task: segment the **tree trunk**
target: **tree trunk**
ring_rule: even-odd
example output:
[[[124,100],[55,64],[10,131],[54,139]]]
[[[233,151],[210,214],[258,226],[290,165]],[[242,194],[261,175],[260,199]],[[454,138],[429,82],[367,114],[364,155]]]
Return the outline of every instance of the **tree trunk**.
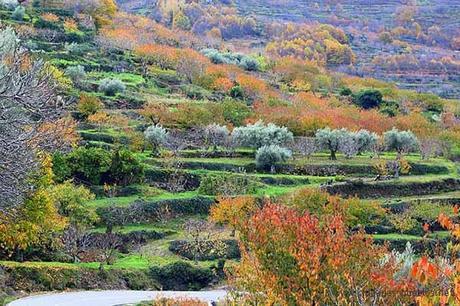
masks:
[[[336,153],[336,151],[332,150],[331,149],[330,159],[333,160],[337,160]]]

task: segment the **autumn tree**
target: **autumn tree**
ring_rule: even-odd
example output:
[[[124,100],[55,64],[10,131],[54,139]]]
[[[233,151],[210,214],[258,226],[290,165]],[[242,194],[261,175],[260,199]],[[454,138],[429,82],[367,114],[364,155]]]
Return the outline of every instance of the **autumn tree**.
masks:
[[[0,32],[0,116],[2,120],[0,127],[0,169],[2,174],[0,178],[0,210],[4,211],[9,207],[20,204],[26,195],[26,191],[31,189],[31,181],[27,179],[31,172],[37,169],[40,165],[37,159],[37,153],[41,150],[55,150],[54,144],[63,144],[66,139],[62,139],[57,143],[49,141],[57,138],[51,137],[53,130],[48,128],[54,125],[63,114],[67,103],[58,95],[61,85],[55,77],[57,72],[42,61],[32,59],[24,48],[20,46],[19,39],[10,27]],[[41,135],[44,131],[48,136]]]
[[[240,196],[236,197],[228,197],[220,198],[216,204],[211,207],[210,214],[210,220],[216,223],[229,225],[232,229],[232,236],[234,236],[236,229],[240,227],[257,209],[258,205],[254,197],[248,196]]]
[[[262,303],[286,305],[311,305],[311,300],[326,304],[352,304],[360,305],[373,304],[392,305],[409,303],[411,298],[404,294],[410,287],[406,281],[394,281],[391,275],[395,269],[391,261],[381,266],[381,259],[386,250],[382,247],[373,245],[370,237],[361,232],[349,233],[342,218],[335,215],[327,216],[320,221],[317,217],[281,205],[267,204],[250,218],[240,229],[241,261],[230,272],[231,282],[241,292],[245,292],[238,303]]]
[[[59,214],[52,194],[49,190],[53,183],[53,176],[51,158],[46,155],[42,155],[41,160],[40,169],[33,173],[33,178],[35,190],[26,197],[23,204],[18,207],[14,215],[2,213],[0,215],[0,243],[2,252],[11,255],[16,255],[18,260],[23,260],[24,252],[33,247],[38,247],[50,244],[54,238],[55,233],[63,230],[67,223],[66,219]]]

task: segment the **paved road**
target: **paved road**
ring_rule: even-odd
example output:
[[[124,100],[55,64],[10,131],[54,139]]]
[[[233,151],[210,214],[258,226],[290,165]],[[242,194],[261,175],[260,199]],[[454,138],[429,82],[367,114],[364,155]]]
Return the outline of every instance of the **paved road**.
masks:
[[[7,306],[112,306],[116,305],[134,303],[147,300],[152,300],[159,297],[189,297],[198,299],[209,302],[216,301],[225,297],[226,291],[222,290],[210,291],[189,292],[183,291],[128,291],[118,290],[116,291],[92,291],[70,292],[51,294],[37,295],[24,298],[12,302]]]

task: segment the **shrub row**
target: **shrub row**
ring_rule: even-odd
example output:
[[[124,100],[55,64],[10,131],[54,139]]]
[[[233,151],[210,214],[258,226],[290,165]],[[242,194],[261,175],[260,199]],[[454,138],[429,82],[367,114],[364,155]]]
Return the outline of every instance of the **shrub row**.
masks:
[[[116,211],[117,215],[123,216],[123,220],[124,224],[137,223],[141,223],[155,221],[163,217],[164,212],[167,211],[173,215],[189,215],[208,214],[210,208],[215,202],[215,198],[200,196],[197,197],[180,199],[169,199],[150,202],[139,200],[126,207],[118,207]],[[102,223],[107,224],[114,218],[113,214],[114,210],[110,207],[101,207],[97,209],[97,211]]]
[[[95,269],[71,267],[29,265],[28,266],[17,264],[11,266],[5,265],[0,267],[4,270],[5,278],[5,286],[17,291],[35,292],[72,289],[94,290],[127,289],[138,290],[157,289],[159,286],[155,279],[151,279],[145,271],[121,270],[112,269],[100,271]]]
[[[218,280],[218,275],[222,275],[221,271],[223,267],[217,267],[215,266],[208,268],[197,267],[185,262],[180,261],[169,264],[165,266],[153,267],[148,271],[144,270],[121,270],[115,269],[101,270],[68,266],[59,266],[23,265],[19,264],[9,265],[1,265],[0,267],[4,272],[4,281],[5,287],[15,291],[35,292],[73,289],[86,290],[156,290],[160,289],[171,290],[199,290]]]
[[[286,164],[279,164],[274,167],[276,172],[280,174],[302,175],[321,176],[348,175],[353,175],[372,176],[378,174],[372,165],[334,164],[336,163],[322,164],[309,164],[299,165],[284,163]],[[256,167],[255,163],[249,163],[242,165],[224,162],[220,163],[203,161],[184,161],[181,167],[188,169],[202,169],[214,171],[220,171],[241,172],[242,169],[248,172],[256,172]],[[410,174],[414,175],[437,174],[449,174],[449,169],[444,166],[424,164],[414,163],[410,163],[412,168]],[[161,161],[156,163],[161,165]]]
[[[198,191],[200,194],[209,195],[218,195],[222,194],[226,195],[249,194],[255,193],[259,187],[263,187],[260,181],[257,177],[240,174],[208,174],[203,176]]]
[[[386,197],[390,195],[394,197],[402,196],[425,195],[460,190],[460,179],[449,178],[440,180],[428,182],[412,182],[402,183],[397,181],[393,182],[377,182],[367,183],[360,180],[356,181],[324,186],[323,187],[328,193],[340,195],[344,197],[357,196],[361,198],[377,198]]]
[[[171,187],[169,183],[173,180],[182,182],[180,187],[185,191],[189,191],[197,189],[200,185],[200,176],[195,174],[189,173],[185,171],[177,171],[165,169],[146,169],[145,172],[145,177],[144,179],[146,183],[162,188]]]
[[[374,243],[379,244],[383,244],[388,243],[390,249],[393,249],[402,252],[404,251],[408,242],[411,244],[415,252],[419,254],[423,253],[427,253],[431,254],[435,253],[437,247],[441,246],[445,247],[448,241],[447,239],[441,239],[437,240],[435,239],[431,239],[409,240],[404,238],[398,239],[383,239],[377,238],[379,239],[374,239]]]
[[[204,288],[217,279],[216,275],[220,274],[218,270],[222,269],[218,267],[205,268],[193,266],[188,263],[179,261],[166,266],[158,267],[152,267],[150,270],[150,277],[155,280],[157,280],[160,285],[162,290],[199,290]]]
[[[80,131],[79,133],[83,140],[88,141],[93,141],[104,142],[109,144],[113,144],[116,142],[118,142],[122,144],[128,144],[129,142],[128,138],[125,136],[118,136],[116,137],[112,135],[100,132],[96,133],[84,131]]]
[[[118,186],[113,186],[111,187],[115,194],[119,197],[130,196],[142,193],[142,187],[139,185],[120,186],[116,185]],[[88,187],[91,191],[92,193],[96,195],[96,197],[103,197],[107,194],[104,190],[104,186],[98,185],[92,185]]]
[[[173,253],[191,260],[195,259],[198,260],[212,260],[224,258],[227,259],[237,259],[241,257],[240,252],[238,244],[236,240],[232,239],[227,239],[222,241],[225,245],[225,249],[222,256],[217,255],[213,250],[201,250],[197,254],[194,252],[190,242],[185,240],[175,240],[170,242],[169,250]]]

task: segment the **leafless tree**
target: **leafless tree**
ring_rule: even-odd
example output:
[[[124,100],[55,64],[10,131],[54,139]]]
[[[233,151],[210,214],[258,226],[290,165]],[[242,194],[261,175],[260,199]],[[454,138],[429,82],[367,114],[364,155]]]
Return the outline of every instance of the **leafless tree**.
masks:
[[[293,141],[289,143],[288,148],[292,150],[293,152],[305,157],[309,157],[318,150],[315,139],[311,137],[295,137]]]
[[[438,156],[443,154],[443,146],[442,141],[439,140],[434,138],[423,138],[419,140],[419,146],[421,157],[421,158],[425,160],[433,157]]]
[[[79,262],[81,254],[85,252],[89,249],[91,245],[92,235],[74,226],[71,226],[62,234],[61,239],[64,248],[64,252],[70,256],[71,256],[74,262]]]
[[[20,45],[17,36],[10,27],[0,32],[0,211],[6,212],[12,207],[21,203],[25,194],[33,187],[27,181],[28,175],[37,167],[36,154],[40,147],[48,147],[48,138],[41,135],[39,127],[46,123],[54,122],[62,116],[65,106],[63,100],[56,94],[58,86],[53,77],[50,68],[40,60],[33,60]]]
[[[119,235],[112,233],[107,233],[103,235],[98,235],[94,245],[100,252],[101,257],[100,268],[102,270],[104,263],[108,265],[113,264],[115,254],[118,248],[122,246],[122,240]]]
[[[187,250],[194,254],[194,259],[196,262],[201,254],[209,252],[213,252],[217,255],[223,255],[225,252],[225,244],[221,238],[221,231],[217,229],[213,223],[203,220],[199,220],[189,219],[184,225],[184,229],[189,239],[187,244],[183,246],[188,248]]]
[[[347,158],[351,158],[355,156],[359,153],[359,148],[358,144],[354,138],[352,137],[344,137],[340,142],[339,147],[339,151],[344,154]]]

